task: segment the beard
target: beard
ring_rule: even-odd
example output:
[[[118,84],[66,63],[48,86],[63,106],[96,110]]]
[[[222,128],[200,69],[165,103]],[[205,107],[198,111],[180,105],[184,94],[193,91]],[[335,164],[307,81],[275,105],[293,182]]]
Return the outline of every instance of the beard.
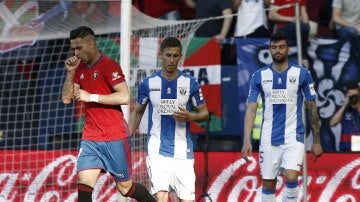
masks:
[[[286,55],[279,55],[281,56],[277,55],[272,55],[273,62],[278,63],[282,63],[286,61],[287,57]]]

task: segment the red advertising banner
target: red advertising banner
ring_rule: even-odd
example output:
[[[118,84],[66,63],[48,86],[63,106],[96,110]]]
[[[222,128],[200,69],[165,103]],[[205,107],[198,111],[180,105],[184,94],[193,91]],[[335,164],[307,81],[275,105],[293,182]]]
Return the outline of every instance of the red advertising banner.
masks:
[[[7,162],[0,169],[0,201],[18,202],[23,201],[31,202],[36,201],[77,201],[76,178],[76,159],[77,151],[61,151],[57,150],[45,151],[0,150],[0,162]],[[216,201],[220,202],[249,201],[261,201],[261,179],[259,175],[259,166],[256,152],[249,162],[244,162],[239,152],[209,152],[207,162],[203,152],[196,152],[195,157],[195,171],[197,175],[196,190],[197,201]],[[326,202],[337,201],[360,201],[360,153],[326,153],[314,163],[310,153],[307,157],[307,198],[309,202],[322,201]],[[118,201],[118,196],[110,175],[106,174],[100,177],[95,187],[93,195],[95,201]],[[284,180],[279,175],[276,195],[280,202],[284,185]],[[145,162],[143,156],[133,162],[135,175]],[[300,178],[300,198],[303,198],[302,178]],[[205,182],[206,172],[209,171]],[[205,190],[203,184],[207,185]]]
[[[201,201],[205,198],[211,199],[211,201],[228,202],[261,201],[261,186],[260,169],[258,161],[258,153],[254,153],[250,162],[245,162],[241,157],[241,152],[210,152],[208,155],[208,185],[205,193],[201,189],[204,183],[205,159],[202,153],[197,153],[195,162],[195,166],[197,177],[197,197],[201,197],[201,195],[208,195],[208,197],[204,197]],[[360,157],[359,153],[324,153],[315,163],[311,154],[307,154],[307,200],[310,202],[355,201],[360,201]],[[281,201],[282,191],[284,187],[284,182],[283,178],[279,176],[276,190],[277,201]],[[303,199],[303,191],[302,176],[299,180],[300,187],[299,198]]]

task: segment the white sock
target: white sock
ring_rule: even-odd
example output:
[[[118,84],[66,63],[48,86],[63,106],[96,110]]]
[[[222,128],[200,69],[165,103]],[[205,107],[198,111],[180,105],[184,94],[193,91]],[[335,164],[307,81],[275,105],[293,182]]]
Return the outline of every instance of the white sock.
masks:
[[[276,202],[275,191],[276,190],[267,190],[263,188],[262,191],[262,202]]]
[[[285,185],[283,194],[282,198],[282,202],[296,202],[298,198],[299,189],[298,185],[298,181],[294,181],[296,182],[285,182]]]

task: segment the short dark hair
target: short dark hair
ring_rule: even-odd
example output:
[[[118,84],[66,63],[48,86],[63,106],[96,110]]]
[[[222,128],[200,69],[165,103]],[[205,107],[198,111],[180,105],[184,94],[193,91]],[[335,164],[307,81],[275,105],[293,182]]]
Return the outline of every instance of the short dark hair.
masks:
[[[92,36],[96,36],[95,35],[94,31],[90,28],[86,26],[82,26],[78,27],[70,31],[70,39],[72,40],[78,38],[83,38],[90,35]]]
[[[168,37],[166,38],[162,41],[160,49],[162,53],[165,49],[165,48],[174,47],[178,47],[180,48],[180,52],[182,52],[182,47],[181,43],[177,38],[173,37]]]
[[[287,45],[289,45],[288,39],[286,35],[282,33],[276,32],[278,33],[274,33],[270,38],[270,44],[273,42],[282,41],[280,40],[285,40]]]
[[[356,82],[350,82],[345,85],[345,89],[346,91],[349,90],[355,89],[359,89],[359,84]]]

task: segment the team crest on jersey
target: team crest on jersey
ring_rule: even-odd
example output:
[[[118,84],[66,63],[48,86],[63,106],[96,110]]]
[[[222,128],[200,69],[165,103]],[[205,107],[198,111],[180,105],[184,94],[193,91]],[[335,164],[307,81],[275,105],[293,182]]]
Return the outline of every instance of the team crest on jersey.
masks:
[[[112,79],[113,81],[119,79],[121,77],[118,72],[113,72],[112,75]]]
[[[294,84],[296,82],[297,78],[294,76],[290,76],[289,79],[290,83]]]
[[[84,75],[83,72],[80,76],[80,79],[84,79]]]
[[[96,80],[98,76],[98,72],[96,70],[93,74],[93,79]]]
[[[187,88],[185,87],[179,87],[179,91],[181,95],[185,95],[187,91]]]
[[[348,121],[352,120],[352,114],[350,113],[345,113],[344,119]]]
[[[171,88],[169,86],[167,89],[167,94],[171,94]]]

